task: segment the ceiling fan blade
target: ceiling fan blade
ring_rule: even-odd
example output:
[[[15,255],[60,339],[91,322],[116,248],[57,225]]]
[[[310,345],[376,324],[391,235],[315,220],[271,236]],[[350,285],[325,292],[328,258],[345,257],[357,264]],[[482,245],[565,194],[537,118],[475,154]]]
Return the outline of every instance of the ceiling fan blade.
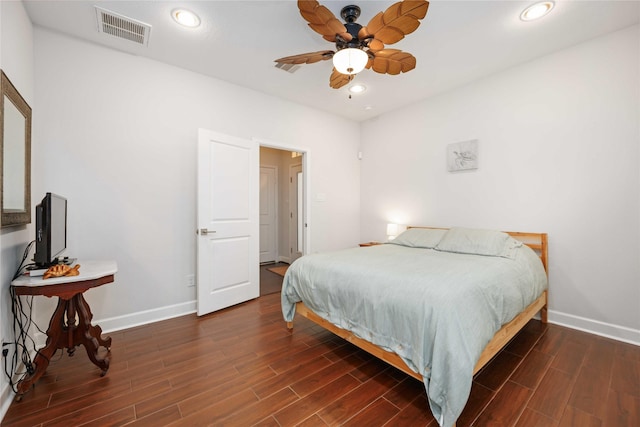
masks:
[[[404,36],[413,32],[417,29],[420,24],[420,20],[425,17],[429,6],[429,2],[425,0],[406,0],[392,4],[385,12],[381,12],[374,16],[368,24],[360,30],[358,36],[360,40],[370,37],[379,42],[386,44],[393,44],[404,38]]]
[[[335,89],[339,89],[347,84],[356,76],[352,75],[347,75],[340,73],[334,68],[332,73],[330,77],[330,87]]]
[[[384,49],[385,45],[380,40],[376,39],[373,39],[369,41],[368,46],[370,50],[374,52]]]
[[[395,75],[410,71],[416,67],[416,58],[409,53],[396,49],[384,49],[374,53],[374,58],[370,63],[373,70],[377,73]]]
[[[295,55],[281,58],[274,61],[274,62],[286,64],[309,64],[332,58],[335,51],[327,50],[323,51],[313,52]]]
[[[321,5],[315,0],[298,0],[298,6],[302,16],[308,23],[309,27],[321,35],[326,40],[332,42],[336,42],[336,35],[340,35],[347,42],[352,40],[352,36],[347,31],[346,27],[333,14],[329,9]]]
[[[298,0],[298,7],[301,12],[309,12],[319,5],[318,1],[312,0]]]

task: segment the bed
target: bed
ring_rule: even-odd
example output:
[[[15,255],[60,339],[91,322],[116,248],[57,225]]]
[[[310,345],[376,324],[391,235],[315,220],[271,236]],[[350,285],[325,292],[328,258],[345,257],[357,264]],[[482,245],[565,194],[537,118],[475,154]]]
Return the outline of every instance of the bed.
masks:
[[[547,235],[543,233],[507,232],[461,228],[411,227],[393,241],[385,244],[304,256],[292,264],[285,275],[281,296],[283,316],[291,330],[296,312],[424,383],[432,413],[441,426],[452,427],[461,413],[469,396],[473,376],[506,345],[525,324],[539,312],[542,323],[547,321]]]

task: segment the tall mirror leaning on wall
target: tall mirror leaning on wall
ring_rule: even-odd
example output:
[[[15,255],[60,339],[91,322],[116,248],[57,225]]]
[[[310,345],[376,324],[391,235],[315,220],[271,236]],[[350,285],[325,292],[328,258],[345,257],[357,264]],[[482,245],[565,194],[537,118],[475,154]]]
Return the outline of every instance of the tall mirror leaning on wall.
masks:
[[[2,228],[29,224],[31,219],[31,127],[32,111],[30,107],[11,82],[5,72],[0,70],[0,90],[2,94],[0,98],[0,175],[2,179],[0,201],[1,223]]]

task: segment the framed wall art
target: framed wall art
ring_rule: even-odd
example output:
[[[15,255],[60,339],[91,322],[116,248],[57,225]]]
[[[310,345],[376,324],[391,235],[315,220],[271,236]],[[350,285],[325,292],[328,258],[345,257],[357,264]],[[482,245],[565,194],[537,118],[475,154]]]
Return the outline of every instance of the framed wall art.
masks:
[[[447,144],[447,171],[452,172],[471,171],[478,168],[478,140],[471,140],[455,143]]]

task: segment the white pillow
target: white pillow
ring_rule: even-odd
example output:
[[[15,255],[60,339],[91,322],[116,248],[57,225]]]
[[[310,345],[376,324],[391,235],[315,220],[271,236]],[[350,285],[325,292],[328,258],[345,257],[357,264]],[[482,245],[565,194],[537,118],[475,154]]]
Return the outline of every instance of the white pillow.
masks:
[[[429,249],[436,247],[438,243],[447,230],[438,229],[414,228],[410,228],[399,235],[394,239],[388,242],[390,243],[410,247],[426,248]]]
[[[440,251],[459,253],[512,258],[515,256],[516,249],[522,246],[522,243],[514,239],[506,233],[492,230],[484,230],[455,227],[448,230],[435,248]]]

